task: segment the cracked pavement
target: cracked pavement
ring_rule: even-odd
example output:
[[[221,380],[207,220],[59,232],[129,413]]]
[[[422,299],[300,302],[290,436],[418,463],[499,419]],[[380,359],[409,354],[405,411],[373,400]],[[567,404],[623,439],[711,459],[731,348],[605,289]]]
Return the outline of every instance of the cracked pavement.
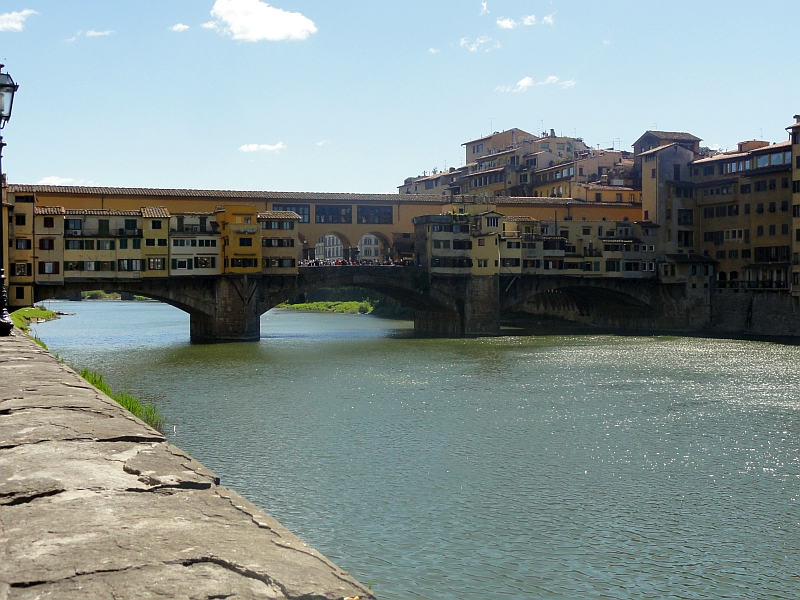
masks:
[[[374,600],[372,593],[257,507],[234,492],[219,485],[217,476],[108,398],[18,331],[16,337],[0,338],[0,600],[47,598],[180,599],[247,598],[330,600],[357,597]]]

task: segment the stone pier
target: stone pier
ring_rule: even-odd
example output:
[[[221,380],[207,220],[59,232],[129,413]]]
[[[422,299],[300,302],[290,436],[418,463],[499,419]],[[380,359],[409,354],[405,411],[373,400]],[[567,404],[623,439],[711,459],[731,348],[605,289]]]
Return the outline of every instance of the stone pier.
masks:
[[[370,591],[240,495],[222,486],[213,473],[101,393],[18,331],[16,337],[0,339],[0,600],[44,598],[74,599],[81,598],[145,599],[164,598],[248,598],[338,600],[355,597],[375,599]],[[235,452],[235,440],[231,440],[231,452]]]

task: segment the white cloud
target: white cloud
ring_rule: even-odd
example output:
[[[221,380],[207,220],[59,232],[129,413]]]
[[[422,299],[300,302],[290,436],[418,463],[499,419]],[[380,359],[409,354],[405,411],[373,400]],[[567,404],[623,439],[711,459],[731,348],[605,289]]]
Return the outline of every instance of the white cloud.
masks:
[[[438,49],[433,48],[429,48],[428,51],[431,54],[436,54],[440,52],[440,50]]]
[[[0,14],[0,31],[4,31],[19,32],[23,31],[25,20],[30,16],[38,14],[36,11],[29,9],[25,9],[25,10]]]
[[[172,31],[177,32],[181,32],[185,31],[189,29],[189,26],[186,25],[182,23],[178,23],[169,28]]]
[[[508,18],[503,18],[501,19],[497,19],[496,23],[500,28],[507,29],[512,29],[517,26],[517,22],[512,19]]]
[[[541,23],[542,24],[550,25],[554,25],[555,21],[555,16],[553,13],[542,18]]]
[[[330,140],[324,140],[316,143],[317,146],[323,146],[327,145],[331,143]]]
[[[253,42],[263,40],[273,41],[290,40],[304,40],[317,31],[315,23],[300,13],[284,11],[259,0],[216,0],[210,14],[216,20],[205,24],[205,28],[220,30],[229,35],[234,39]]]
[[[474,43],[470,43],[468,38],[462,38],[459,43],[459,45],[466,48],[471,52],[476,52],[492,40],[487,36],[480,36]],[[499,44],[495,44],[495,48],[499,48]],[[486,48],[486,51],[488,51],[492,48]]]
[[[262,144],[246,144],[239,147],[238,150],[242,152],[278,152],[288,147],[282,142],[278,142],[278,143],[274,145]]]
[[[523,25],[527,26],[531,26],[536,24],[536,19],[535,15],[533,15],[523,16],[522,21]]]
[[[571,80],[561,81],[559,77],[552,75],[541,81],[536,82],[529,76],[523,78],[514,86],[498,86],[495,91],[520,93],[525,91],[534,86],[540,86],[556,84],[558,83],[562,89],[570,88],[576,85],[575,80],[569,79]]]
[[[45,176],[36,185],[66,186],[98,186],[99,184],[95,182],[85,180],[55,176]]]
[[[74,36],[65,40],[67,42],[73,42],[77,40],[77,38],[81,36],[83,32],[82,31],[78,31]]]
[[[116,32],[115,31],[109,30],[102,31],[88,30],[85,35],[88,37],[90,37],[107,36],[112,34]]]
[[[482,15],[486,14],[490,12],[488,9],[488,3],[486,2],[481,2],[481,10],[480,15]]]

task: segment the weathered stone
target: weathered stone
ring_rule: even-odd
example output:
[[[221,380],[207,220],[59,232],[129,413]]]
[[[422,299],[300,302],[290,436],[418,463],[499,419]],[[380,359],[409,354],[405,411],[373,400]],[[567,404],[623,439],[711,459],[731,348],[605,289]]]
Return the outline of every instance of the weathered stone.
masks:
[[[163,436],[128,413],[20,334],[17,338],[0,338],[0,600],[23,598],[208,598],[341,599],[347,597],[375,598],[369,591],[240,495],[220,486],[217,476],[176,447],[167,444]]]

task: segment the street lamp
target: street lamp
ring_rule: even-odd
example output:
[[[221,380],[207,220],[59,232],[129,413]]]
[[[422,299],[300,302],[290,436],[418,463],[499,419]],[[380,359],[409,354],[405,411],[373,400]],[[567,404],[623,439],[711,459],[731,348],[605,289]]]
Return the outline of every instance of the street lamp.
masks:
[[[3,233],[7,223],[5,218],[0,223],[0,336],[9,336],[13,329],[13,323],[8,312],[8,296],[5,279],[5,255],[7,248],[7,243],[4,239]],[[7,73],[1,73],[4,65],[0,63],[0,131],[10,118],[15,94],[19,87]],[[2,175],[2,150],[4,146],[2,135],[0,135],[0,185],[5,185]],[[0,206],[0,218],[4,214]]]

